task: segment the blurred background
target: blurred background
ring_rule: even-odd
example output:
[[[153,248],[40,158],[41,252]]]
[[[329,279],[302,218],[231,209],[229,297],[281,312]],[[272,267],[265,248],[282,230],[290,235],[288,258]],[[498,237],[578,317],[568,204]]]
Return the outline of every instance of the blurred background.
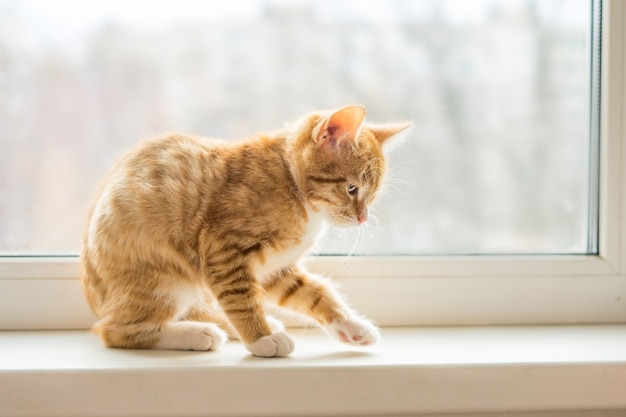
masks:
[[[333,232],[322,242],[321,254],[415,254],[586,253],[588,240],[589,160],[590,0],[334,0],[136,1],[0,0],[0,255],[76,253],[80,247],[85,215],[95,186],[116,159],[139,139],[165,131],[182,131],[229,139],[277,128],[311,110],[359,103],[368,107],[368,121],[412,121],[415,125],[389,153],[390,170],[385,190],[376,203],[367,227]]]

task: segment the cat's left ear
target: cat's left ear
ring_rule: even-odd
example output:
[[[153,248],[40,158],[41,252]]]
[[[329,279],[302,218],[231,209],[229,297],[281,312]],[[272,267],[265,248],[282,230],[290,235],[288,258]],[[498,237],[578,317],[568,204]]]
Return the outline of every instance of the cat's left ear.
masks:
[[[313,134],[314,141],[318,144],[320,149],[329,150],[334,150],[339,149],[342,144],[354,143],[357,139],[366,114],[365,108],[361,106],[356,105],[342,108],[334,112],[319,124],[317,129]]]
[[[413,125],[411,122],[406,122],[402,123],[398,123],[380,124],[375,125],[367,124],[365,126],[375,137],[380,144],[385,144],[388,139],[401,132],[407,129]]]

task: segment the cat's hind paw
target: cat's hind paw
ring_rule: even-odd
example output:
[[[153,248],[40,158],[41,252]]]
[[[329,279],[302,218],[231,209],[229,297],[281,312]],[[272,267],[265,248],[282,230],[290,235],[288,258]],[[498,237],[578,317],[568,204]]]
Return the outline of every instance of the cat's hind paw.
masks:
[[[227,341],[227,334],[215,324],[190,321],[181,321],[172,323],[162,330],[159,342],[154,348],[159,349],[188,350],[201,351],[212,351],[217,349]]]
[[[254,356],[265,357],[285,357],[294,351],[294,344],[290,337],[281,331],[267,336],[262,337],[254,342],[246,345],[246,347]]]
[[[324,326],[325,330],[342,342],[348,344],[362,346],[372,345],[380,340],[380,332],[372,323],[364,319],[358,318],[352,318],[342,322],[336,321]]]

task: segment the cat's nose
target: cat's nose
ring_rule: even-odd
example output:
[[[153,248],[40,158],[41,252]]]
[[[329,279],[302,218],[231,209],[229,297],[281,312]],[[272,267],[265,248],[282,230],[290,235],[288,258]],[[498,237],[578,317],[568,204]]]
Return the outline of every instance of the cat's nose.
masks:
[[[366,206],[363,211],[357,217],[359,224],[362,224],[367,221],[368,217],[368,210]]]

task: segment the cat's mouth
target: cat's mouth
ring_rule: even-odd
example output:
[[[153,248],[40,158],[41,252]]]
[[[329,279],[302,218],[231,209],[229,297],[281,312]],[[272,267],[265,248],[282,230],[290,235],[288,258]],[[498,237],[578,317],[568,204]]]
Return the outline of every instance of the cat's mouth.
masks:
[[[337,213],[332,216],[331,221],[335,226],[342,227],[355,227],[359,226],[364,223],[367,219],[367,213],[365,212],[364,218],[361,216],[351,215],[343,213]]]

